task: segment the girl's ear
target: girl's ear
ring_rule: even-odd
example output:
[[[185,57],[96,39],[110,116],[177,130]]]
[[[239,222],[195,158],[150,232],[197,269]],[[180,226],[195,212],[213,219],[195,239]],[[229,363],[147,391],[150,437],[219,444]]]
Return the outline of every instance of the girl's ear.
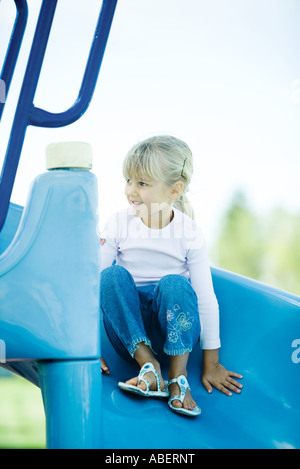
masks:
[[[183,181],[177,181],[172,187],[171,194],[171,198],[175,200],[179,198],[182,194],[184,190],[184,186],[185,188]]]

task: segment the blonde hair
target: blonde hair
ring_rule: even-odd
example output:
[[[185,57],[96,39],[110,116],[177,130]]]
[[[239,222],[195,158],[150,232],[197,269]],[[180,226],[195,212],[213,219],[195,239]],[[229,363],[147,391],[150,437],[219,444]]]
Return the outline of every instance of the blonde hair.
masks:
[[[172,136],[164,135],[160,136],[151,137],[134,145],[127,154],[123,163],[123,174],[126,179],[132,179],[142,181],[145,179],[162,182],[168,185],[172,185],[178,181],[184,182],[184,189],[182,195],[174,202],[174,207],[194,219],[194,212],[186,195],[188,191],[193,172],[193,158],[191,150],[186,143]]]

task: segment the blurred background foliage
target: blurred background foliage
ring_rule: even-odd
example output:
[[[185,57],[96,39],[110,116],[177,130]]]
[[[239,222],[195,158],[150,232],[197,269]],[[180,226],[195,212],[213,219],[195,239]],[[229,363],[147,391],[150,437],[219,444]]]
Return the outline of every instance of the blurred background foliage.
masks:
[[[246,194],[241,190],[237,190],[233,195],[231,202],[220,221],[215,240],[211,248],[211,259],[213,264],[224,269],[229,270],[271,285],[284,290],[300,295],[300,214],[290,212],[284,207],[273,207],[266,213],[259,215],[253,212]]]
[[[45,448],[45,418],[41,394],[41,390],[26,380],[5,370],[0,367],[0,449],[41,449]]]

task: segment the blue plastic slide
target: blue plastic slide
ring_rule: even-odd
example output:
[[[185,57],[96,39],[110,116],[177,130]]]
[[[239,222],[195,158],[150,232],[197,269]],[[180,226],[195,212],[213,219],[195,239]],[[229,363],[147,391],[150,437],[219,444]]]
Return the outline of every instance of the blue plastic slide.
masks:
[[[201,384],[201,353],[199,349],[192,354],[189,364],[189,380],[196,400],[202,408],[202,415],[194,420],[172,413],[164,400],[146,399],[124,393],[117,386],[117,382],[137,375],[137,365],[127,363],[114,352],[100,323],[99,317],[98,250],[96,235],[96,178],[89,171],[56,170],[43,174],[35,181],[25,210],[11,203],[7,220],[0,237],[0,338],[5,341],[7,362],[2,365],[18,373],[41,387],[45,406],[48,447],[167,448],[300,448],[299,422],[300,418],[299,390],[300,386],[300,298],[249,279],[217,269],[212,270],[215,289],[220,306],[222,349],[221,362],[227,367],[242,374],[244,387],[240,395],[226,396],[215,390],[210,396]],[[111,376],[101,376],[99,358],[100,354],[106,359],[111,370]],[[101,353],[98,337],[101,330]]]
[[[100,316],[99,239],[97,233],[97,182],[95,176],[86,169],[56,167],[34,179],[25,209],[10,203],[12,191],[27,127],[61,127],[75,122],[87,109],[95,87],[116,6],[118,0],[103,0],[100,13],[78,96],[71,108],[57,114],[34,106],[34,98],[58,0],[43,0],[26,69],[0,179],[0,365],[22,376],[40,387],[45,410],[47,448],[148,448],[152,449],[243,448],[300,448],[300,407],[299,400],[300,378],[300,298],[229,272],[213,269],[213,280],[220,307],[222,348],[221,361],[226,367],[243,375],[243,390],[240,395],[226,396],[215,390],[210,396],[201,385],[201,350],[192,353],[189,363],[189,380],[194,397],[202,409],[201,416],[193,420],[173,413],[163,400],[144,399],[122,392],[116,384],[137,375],[138,368],[117,356],[110,344],[103,329]],[[16,20],[0,77],[8,93],[27,22],[28,9],[27,0],[14,0],[16,7]],[[111,376],[101,376],[100,355],[105,358],[111,370]],[[6,103],[0,102],[0,120]]]

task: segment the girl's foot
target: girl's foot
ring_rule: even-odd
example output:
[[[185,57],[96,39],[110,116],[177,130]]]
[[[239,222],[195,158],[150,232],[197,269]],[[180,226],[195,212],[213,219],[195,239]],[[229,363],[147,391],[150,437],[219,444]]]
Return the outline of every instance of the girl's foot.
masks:
[[[158,374],[160,381],[161,391],[165,390],[165,383],[161,373],[161,369],[159,363],[155,358],[150,347],[143,342],[141,342],[138,347],[135,353],[134,357],[138,363],[141,369],[147,363],[151,363],[154,367]],[[157,380],[153,372],[149,372],[144,374],[144,378],[149,382],[150,387],[149,391],[157,391]],[[142,390],[142,391],[146,391],[146,383],[142,382],[138,385],[139,377],[135,377],[127,381],[125,383],[133,386],[136,386]]]
[[[148,372],[150,373],[145,373],[144,377],[149,383],[150,387],[150,391],[157,391],[158,384],[154,373],[152,372]],[[132,385],[137,387],[144,391],[146,391],[146,384],[143,380],[139,385],[138,383],[139,377],[136,377],[126,381],[126,384]],[[160,385],[161,389],[159,390],[163,391],[165,388],[165,383],[163,378],[161,372],[160,366],[158,362],[153,362],[155,363],[152,363],[159,376],[160,380]]]
[[[179,408],[183,408],[187,410],[193,410],[197,405],[193,398],[189,389],[187,389],[183,403],[182,403],[178,400],[173,400],[172,403],[173,406]],[[174,396],[180,396],[181,391],[179,385],[176,383],[172,383],[169,385],[170,397],[170,398]],[[177,378],[177,376],[169,376],[170,382],[172,378]]]
[[[169,383],[173,379],[177,378],[182,375],[187,377],[187,364],[189,356],[189,353],[184,353],[186,354],[180,355],[170,356],[170,366],[168,374]],[[183,408],[187,410],[193,410],[197,405],[193,398],[189,389],[187,387],[185,396],[183,402],[174,399],[172,402],[172,405],[177,408]],[[179,385],[175,382],[176,383],[172,383],[168,386],[170,394],[170,399],[174,396],[180,396],[181,392]]]

